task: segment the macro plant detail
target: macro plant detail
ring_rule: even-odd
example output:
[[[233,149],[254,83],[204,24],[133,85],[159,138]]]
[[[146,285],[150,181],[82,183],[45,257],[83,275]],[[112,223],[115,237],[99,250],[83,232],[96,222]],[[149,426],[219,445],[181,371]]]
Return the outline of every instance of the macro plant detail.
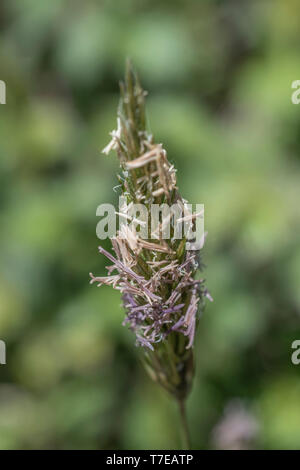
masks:
[[[154,234],[150,229],[150,221],[143,220],[143,211],[134,219],[130,211],[132,205],[143,204],[148,210],[146,216],[149,220],[150,208],[152,204],[172,206],[176,203],[186,215],[187,211],[187,201],[183,199],[178,190],[175,168],[168,160],[166,151],[161,144],[156,143],[147,129],[145,114],[145,99],[146,93],[142,88],[136,73],[128,61],[124,83],[120,84],[121,96],[117,120],[117,129],[111,132],[111,142],[103,149],[103,153],[108,154],[113,150],[117,153],[122,171],[119,179],[121,190],[125,203],[119,215],[124,221],[111,240],[114,256],[100,246],[99,251],[112,263],[107,269],[109,275],[102,277],[90,273],[90,284],[109,285],[121,292],[125,314],[124,325],[134,332],[137,346],[141,348],[141,355],[144,366],[151,378],[162,386],[178,401],[181,413],[185,448],[190,447],[185,408],[185,402],[191,387],[194,374],[194,359],[193,349],[196,331],[206,298],[212,300],[202,278],[198,278],[197,274],[203,267],[200,254],[205,238],[196,250],[187,249],[189,241],[185,233],[182,238],[175,237],[178,220],[174,217],[167,216],[161,211],[158,226]],[[187,225],[192,234],[199,214],[189,213],[179,221]],[[139,228],[147,222],[149,236],[147,240],[139,235]],[[167,240],[163,235],[166,224],[170,224],[170,236]]]

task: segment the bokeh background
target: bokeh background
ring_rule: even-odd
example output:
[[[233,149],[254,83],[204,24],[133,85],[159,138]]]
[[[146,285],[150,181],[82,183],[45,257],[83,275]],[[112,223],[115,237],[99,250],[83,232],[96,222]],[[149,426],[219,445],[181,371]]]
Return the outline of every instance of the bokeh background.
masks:
[[[104,275],[106,262],[97,252],[96,207],[103,202],[117,203],[117,158],[99,153],[109,140],[108,132],[114,128],[118,99],[118,80],[123,76],[125,57],[131,57],[148,92],[148,119],[157,141],[163,142],[177,169],[181,192],[191,203],[205,203],[205,225],[208,235],[204,253],[205,277],[215,303],[208,305],[200,323],[196,347],[197,373],[188,406],[194,448],[300,448],[300,368],[291,363],[291,341],[300,338],[300,247],[299,243],[300,107],[291,103],[291,82],[300,78],[298,0],[168,0],[50,0],[2,0],[0,8],[0,78],[7,84],[7,104],[0,107],[0,338],[7,343],[7,365],[0,367],[0,449],[119,449],[180,448],[180,431],[176,405],[143,373],[133,335],[121,325],[123,316],[118,293],[109,288],[90,286],[88,272]]]

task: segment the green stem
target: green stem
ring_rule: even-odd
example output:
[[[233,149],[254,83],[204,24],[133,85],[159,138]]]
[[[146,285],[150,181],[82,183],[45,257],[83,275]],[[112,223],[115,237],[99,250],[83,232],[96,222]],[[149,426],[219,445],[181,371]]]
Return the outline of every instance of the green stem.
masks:
[[[187,419],[186,408],[185,403],[185,399],[178,399],[181,421],[181,427],[182,439],[183,449],[188,450],[192,449],[191,448],[190,436]]]

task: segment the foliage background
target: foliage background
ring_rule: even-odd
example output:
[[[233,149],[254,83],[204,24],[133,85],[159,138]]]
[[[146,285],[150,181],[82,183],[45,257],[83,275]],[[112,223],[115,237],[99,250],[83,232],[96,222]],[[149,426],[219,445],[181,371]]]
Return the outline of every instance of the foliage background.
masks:
[[[139,71],[144,86],[149,92],[148,113],[155,139],[163,142],[177,168],[181,192],[190,202],[205,203],[205,222],[208,236],[204,254],[207,265],[205,276],[215,303],[208,306],[200,324],[196,349],[198,373],[188,405],[194,448],[215,448],[214,429],[232,399],[239,399],[260,427],[251,445],[260,448],[300,448],[300,369],[291,364],[291,342],[300,337],[299,315],[300,303],[299,189],[300,107],[291,104],[291,82],[300,78],[298,4],[297,0],[201,0],[104,0],[68,1],[2,0],[1,5],[0,78],[7,83],[7,104],[0,106],[0,338],[7,342],[7,366],[0,366],[0,449],[81,448],[123,449],[130,448],[179,448],[180,434],[176,406],[146,376],[139,363],[133,336],[123,326],[119,295],[110,288],[89,286],[88,271],[104,274],[105,259],[97,254],[96,207],[103,202],[117,203],[117,195],[112,190],[118,169],[116,158],[100,155],[100,150],[109,140],[108,133],[115,125],[119,78],[123,75],[125,58],[130,55]]]

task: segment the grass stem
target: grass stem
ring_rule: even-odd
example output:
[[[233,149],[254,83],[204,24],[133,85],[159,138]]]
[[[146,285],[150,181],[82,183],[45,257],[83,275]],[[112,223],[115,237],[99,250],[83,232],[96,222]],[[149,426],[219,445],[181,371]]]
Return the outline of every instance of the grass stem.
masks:
[[[178,399],[179,408],[180,412],[181,424],[182,442],[184,451],[185,450],[189,450],[191,449],[191,445],[190,436],[187,418],[185,402],[185,399]]]

